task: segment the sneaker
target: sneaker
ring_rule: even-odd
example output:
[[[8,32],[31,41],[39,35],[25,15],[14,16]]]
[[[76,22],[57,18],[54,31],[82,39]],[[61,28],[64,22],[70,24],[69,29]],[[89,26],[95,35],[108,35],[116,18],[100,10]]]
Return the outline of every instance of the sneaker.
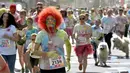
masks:
[[[98,62],[97,63],[96,61],[95,66],[98,66]]]
[[[23,67],[21,71],[23,72],[21,73],[24,73],[24,68]]]
[[[82,64],[79,64],[79,70],[82,70]]]
[[[129,59],[129,57],[130,56],[126,55],[126,59]]]

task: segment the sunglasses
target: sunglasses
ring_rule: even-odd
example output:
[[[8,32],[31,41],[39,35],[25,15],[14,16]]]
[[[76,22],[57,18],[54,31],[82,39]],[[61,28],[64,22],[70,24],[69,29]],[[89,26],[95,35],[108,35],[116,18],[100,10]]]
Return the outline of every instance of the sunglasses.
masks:
[[[37,7],[37,9],[42,9],[44,7]]]
[[[33,41],[35,41],[35,39],[30,39]]]
[[[50,20],[54,22],[56,22],[56,20],[52,18],[47,18],[46,21],[50,21]]]
[[[80,18],[80,20],[84,20],[86,18]]]
[[[123,10],[119,10],[119,12],[123,12]]]

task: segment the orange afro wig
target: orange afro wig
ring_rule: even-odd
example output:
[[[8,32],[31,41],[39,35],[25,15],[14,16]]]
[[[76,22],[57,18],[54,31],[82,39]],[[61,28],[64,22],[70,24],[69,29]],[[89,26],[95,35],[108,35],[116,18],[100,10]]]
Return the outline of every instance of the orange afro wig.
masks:
[[[40,12],[40,13],[38,17],[38,24],[41,29],[43,29],[47,30],[46,22],[46,18],[51,15],[52,16],[56,19],[56,23],[55,28],[57,29],[61,24],[63,20],[61,13],[54,7],[48,7],[44,9]]]

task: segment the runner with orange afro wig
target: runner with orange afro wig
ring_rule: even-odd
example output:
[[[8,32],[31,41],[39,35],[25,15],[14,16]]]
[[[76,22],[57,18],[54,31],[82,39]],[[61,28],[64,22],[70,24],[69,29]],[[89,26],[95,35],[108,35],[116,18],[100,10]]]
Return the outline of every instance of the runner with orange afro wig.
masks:
[[[41,29],[46,29],[44,30],[48,31],[47,27],[46,22],[47,17],[51,15],[52,16],[56,19],[56,24],[54,25],[56,29],[60,26],[63,20],[61,13],[54,7],[48,7],[44,9],[43,9],[39,15],[38,18],[39,18],[38,23],[38,24]]]
[[[38,20],[38,24],[41,29],[37,35],[35,42],[34,51],[33,55],[38,56],[40,57],[39,66],[40,68],[40,73],[66,73],[66,68],[65,68],[67,65],[68,71],[71,69],[70,59],[71,53],[71,45],[67,34],[64,30],[58,29],[61,24],[63,21],[63,19],[61,13],[54,7],[46,7],[48,8],[44,8],[39,15]],[[38,52],[38,55],[35,54],[35,52],[39,49],[37,48],[41,47],[42,51]],[[66,47],[66,52],[67,56],[65,59],[64,48],[64,44]],[[41,57],[39,56],[43,56]]]

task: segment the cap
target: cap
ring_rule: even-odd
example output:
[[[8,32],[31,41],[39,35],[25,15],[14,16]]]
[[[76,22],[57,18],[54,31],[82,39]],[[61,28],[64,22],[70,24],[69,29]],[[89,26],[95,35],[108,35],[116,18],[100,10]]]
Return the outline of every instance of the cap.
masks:
[[[37,34],[36,33],[32,33],[31,36],[37,36]]]

